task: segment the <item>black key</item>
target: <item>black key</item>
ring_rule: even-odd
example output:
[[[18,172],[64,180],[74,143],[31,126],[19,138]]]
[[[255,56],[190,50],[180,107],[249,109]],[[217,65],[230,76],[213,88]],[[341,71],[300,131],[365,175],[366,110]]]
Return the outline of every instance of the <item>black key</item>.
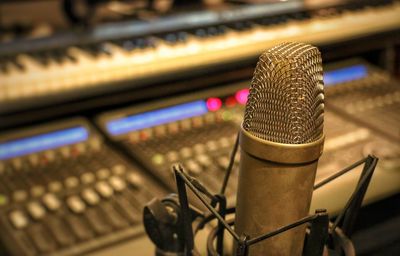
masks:
[[[219,35],[219,29],[218,31],[217,27],[208,27],[207,30],[207,34],[210,36],[214,36]]]
[[[178,35],[174,33],[170,33],[168,34],[167,34],[162,38],[166,41],[170,43],[176,43],[178,40]]]
[[[65,53],[65,57],[72,62],[76,63],[77,61],[76,57],[72,55],[69,54],[67,50],[65,50],[64,55]]]
[[[146,39],[142,38],[139,38],[135,40],[135,44],[138,48],[143,49],[148,47],[148,43]]]
[[[74,215],[68,215],[66,218],[66,220],[71,229],[75,235],[79,240],[87,240],[93,237],[94,235],[92,231],[86,222],[78,216]]]
[[[0,58],[0,68],[1,72],[6,73],[8,73],[9,70],[8,65],[8,61],[4,58]]]
[[[130,51],[134,50],[137,46],[134,41],[135,40],[124,40],[117,44],[119,45],[125,50],[129,52]]]
[[[139,209],[134,207],[126,198],[119,196],[115,198],[115,200],[117,208],[129,222],[129,223],[134,224],[138,223],[141,219],[141,213]]]
[[[58,50],[55,50],[53,51],[49,54],[53,57],[50,57],[58,63],[61,64],[64,62],[65,58]]]
[[[36,53],[31,53],[29,54],[30,56],[31,57],[37,62],[41,65],[44,66],[48,66],[50,62],[50,60],[47,55],[46,53],[42,52],[34,52]]]
[[[19,62],[15,56],[9,58],[10,63],[12,63],[15,67],[21,71],[24,71],[25,69],[25,67]]]
[[[99,52],[106,54],[106,55],[110,56],[112,55],[112,51],[110,47],[106,44],[99,44],[98,46]]]
[[[199,28],[201,29],[196,29],[194,32],[195,36],[202,38],[204,38],[208,36],[207,31],[205,29]]]
[[[101,206],[104,211],[107,218],[113,227],[117,229],[120,229],[128,226],[128,224],[121,216],[116,210],[113,205],[109,202],[105,202],[101,204]]]
[[[96,47],[92,45],[82,45],[84,46],[79,46],[80,49],[86,52],[93,57],[98,57],[98,56],[100,53],[97,48],[98,47]]]
[[[88,221],[96,233],[100,235],[103,235],[110,232],[112,230],[111,226],[106,223],[106,221],[103,216],[103,212],[101,210],[100,212],[98,208],[89,208],[85,213],[86,216]]]
[[[46,218],[45,222],[49,228],[54,237],[60,245],[64,247],[67,246],[74,244],[75,240],[74,236],[65,224],[61,219],[53,216]]]
[[[43,225],[39,224],[33,224],[35,225],[31,225],[28,229],[28,233],[30,237],[39,251],[43,253],[46,253],[51,252],[57,249],[57,244],[50,234],[44,227]]]
[[[178,32],[177,35],[179,41],[183,42],[187,41],[188,37],[188,33],[186,32],[185,32],[181,31],[183,32]]]
[[[255,24],[249,21],[245,21],[241,22],[236,22],[232,24],[230,24],[227,26],[235,30],[242,31],[247,30],[253,27],[254,25]]]

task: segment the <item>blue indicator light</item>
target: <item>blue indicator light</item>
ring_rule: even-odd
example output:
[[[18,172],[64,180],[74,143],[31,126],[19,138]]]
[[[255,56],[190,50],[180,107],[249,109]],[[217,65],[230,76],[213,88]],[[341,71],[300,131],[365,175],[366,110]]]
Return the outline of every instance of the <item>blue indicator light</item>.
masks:
[[[363,78],[367,76],[368,72],[366,66],[362,65],[354,65],[356,66],[352,66],[335,70],[326,72],[324,74],[324,82],[325,86],[335,85],[336,84],[346,82]]]
[[[107,129],[109,133],[113,135],[117,135],[146,128],[148,128],[159,125],[188,118],[196,116],[202,115],[208,112],[207,106],[205,101],[201,100],[165,108],[134,115],[119,119],[113,120],[106,124]]]
[[[27,138],[15,140],[7,142],[0,144],[0,160],[2,160],[24,155],[41,151],[51,149],[62,146],[80,142],[86,140],[89,136],[88,132],[85,128],[81,127],[75,127],[67,129],[44,134],[39,135]]]

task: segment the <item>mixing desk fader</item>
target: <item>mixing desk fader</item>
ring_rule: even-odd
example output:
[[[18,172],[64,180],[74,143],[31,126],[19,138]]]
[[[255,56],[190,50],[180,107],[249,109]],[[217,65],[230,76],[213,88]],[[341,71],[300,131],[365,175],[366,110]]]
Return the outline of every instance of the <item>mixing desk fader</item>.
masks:
[[[73,119],[67,121],[0,135],[0,236],[10,255],[71,255],[82,254],[144,233],[141,222],[142,206],[152,198],[165,193],[134,165],[126,160],[103,142],[103,138],[83,119]]]

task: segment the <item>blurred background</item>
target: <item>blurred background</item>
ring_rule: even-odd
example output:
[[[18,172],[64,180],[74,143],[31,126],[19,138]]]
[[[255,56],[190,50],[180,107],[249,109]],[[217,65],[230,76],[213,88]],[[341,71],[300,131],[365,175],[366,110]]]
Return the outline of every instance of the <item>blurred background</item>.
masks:
[[[351,235],[358,255],[400,255],[400,2],[387,0],[346,1],[294,0],[147,0],[0,0],[0,255],[154,255],[154,246],[144,232],[142,217],[143,206],[154,197],[161,198],[175,190],[175,181],[170,169],[172,163],[180,162],[212,191],[219,191],[242,118],[251,79],[258,57],[263,51],[281,42],[300,42],[312,44],[319,48],[323,57],[326,108],[324,129],[326,137],[324,153],[319,162],[317,177],[319,181],[372,153],[380,159]],[[326,208],[333,219],[339,213],[357,184],[362,167],[315,191],[311,209]],[[237,154],[226,192],[228,204],[234,205],[240,155]],[[205,234],[199,234],[199,250],[204,249]]]

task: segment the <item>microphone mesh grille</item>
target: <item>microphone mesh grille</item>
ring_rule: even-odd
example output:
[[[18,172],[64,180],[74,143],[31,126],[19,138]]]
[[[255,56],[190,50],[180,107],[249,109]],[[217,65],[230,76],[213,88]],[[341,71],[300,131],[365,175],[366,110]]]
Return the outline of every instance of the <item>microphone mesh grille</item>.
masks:
[[[251,134],[261,139],[280,143],[291,144],[298,144],[309,143],[317,140],[322,136],[323,132],[324,98],[321,54],[317,48],[310,45],[299,43],[283,43],[268,50],[261,55],[257,64],[253,77],[244,116],[243,128]]]

